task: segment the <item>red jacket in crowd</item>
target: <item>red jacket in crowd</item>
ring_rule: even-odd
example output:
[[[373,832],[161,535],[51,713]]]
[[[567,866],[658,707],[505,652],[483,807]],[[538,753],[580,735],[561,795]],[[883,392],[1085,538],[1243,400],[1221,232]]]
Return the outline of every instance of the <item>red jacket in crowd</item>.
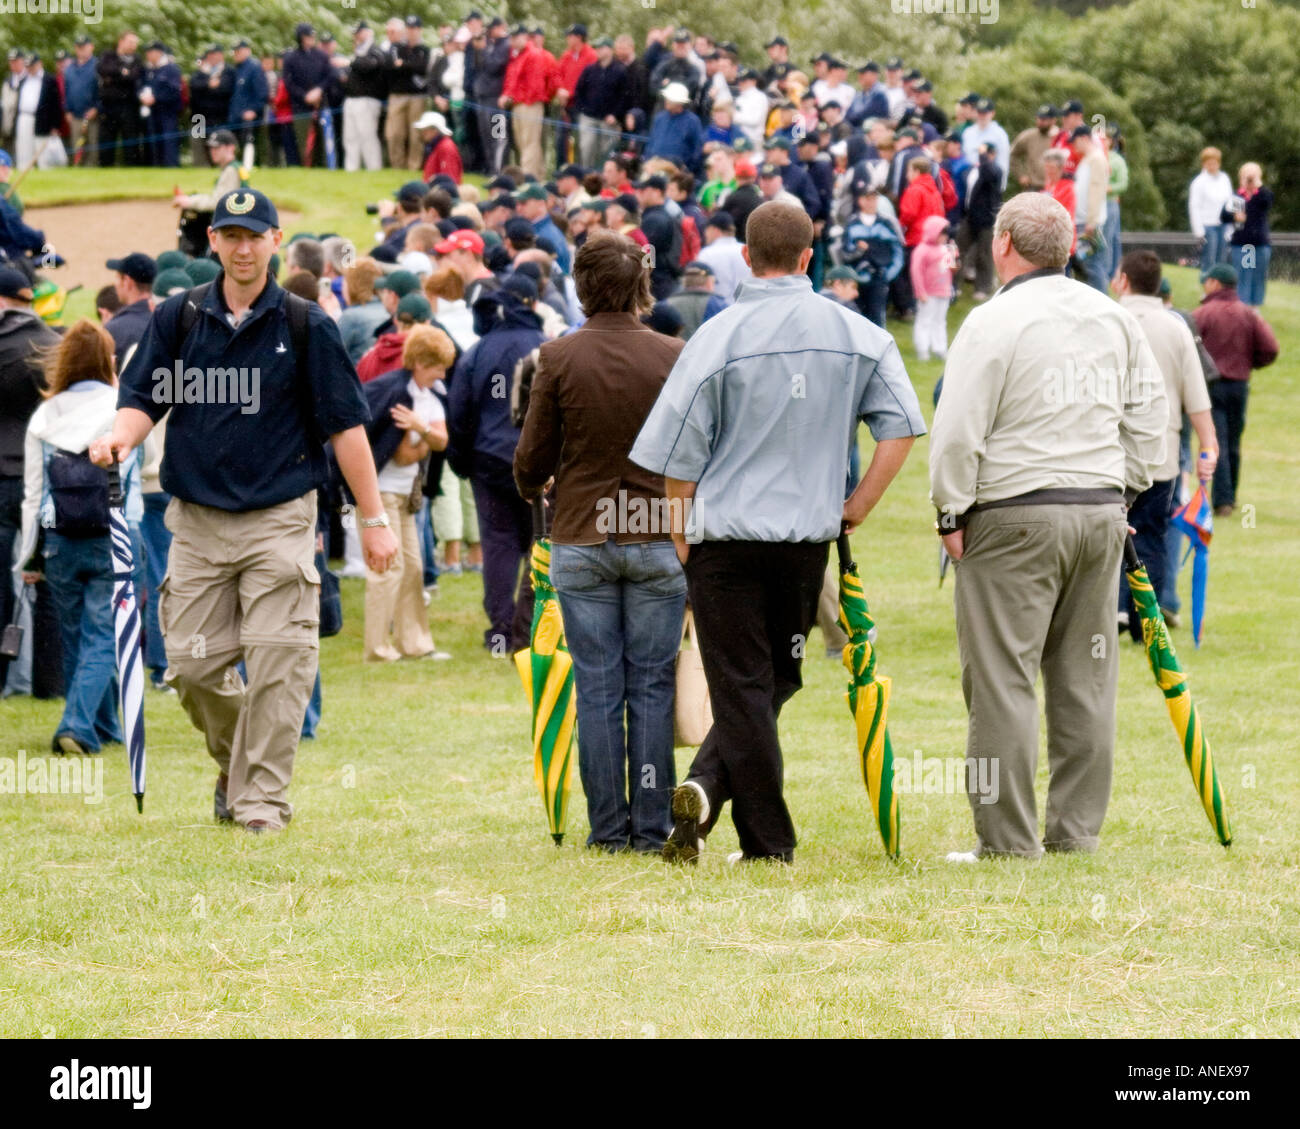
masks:
[[[899,202],[898,219],[903,229],[905,246],[910,248],[918,245],[922,239],[922,223],[929,216],[946,216],[942,195],[932,176],[926,174],[914,177],[901,194]]]
[[[558,61],[556,89],[566,90],[571,99],[576,89],[578,79],[584,69],[589,65],[598,61],[596,50],[585,42],[577,51],[565,51],[560,57]]]
[[[1064,177],[1048,188],[1042,190],[1048,193],[1059,203],[1064,207],[1071,218],[1071,223],[1073,228],[1076,203],[1076,197],[1074,181],[1069,177]],[[1070,252],[1072,256],[1075,252],[1077,243],[1077,234],[1072,237]]]
[[[406,335],[405,331],[382,333],[373,347],[363,355],[356,365],[357,372],[361,382],[365,383],[389,372],[402,367],[402,356]]]
[[[1220,290],[1207,295],[1192,313],[1206,349],[1215,362],[1224,380],[1249,381],[1252,369],[1267,367],[1277,358],[1279,347],[1275,335],[1267,323],[1257,311],[1240,300],[1234,287]]]
[[[516,104],[527,105],[548,102],[554,94],[555,73],[552,69],[549,53],[530,44],[512,58],[507,66],[502,94]]]
[[[445,174],[451,177],[458,186],[462,183],[463,168],[460,153],[453,139],[446,135],[440,135],[433,145],[423,165],[423,179],[427,183],[440,174]]]

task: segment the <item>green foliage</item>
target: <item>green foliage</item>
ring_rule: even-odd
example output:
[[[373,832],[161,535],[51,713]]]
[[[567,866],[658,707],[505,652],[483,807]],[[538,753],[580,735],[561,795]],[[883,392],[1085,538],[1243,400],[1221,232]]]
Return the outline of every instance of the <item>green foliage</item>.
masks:
[[[1013,51],[977,54],[965,74],[971,88],[997,101],[999,121],[1010,124],[1009,133],[1014,137],[1016,123],[1032,124],[1036,104],[1048,99],[1059,105],[1070,98],[1078,98],[1086,106],[1089,124],[1117,123],[1124,135],[1130,174],[1130,186],[1122,201],[1125,228],[1159,228],[1167,218],[1165,203],[1157,192],[1149,165],[1147,135],[1128,102],[1085,72],[1062,66],[1036,66],[1025,63]]]

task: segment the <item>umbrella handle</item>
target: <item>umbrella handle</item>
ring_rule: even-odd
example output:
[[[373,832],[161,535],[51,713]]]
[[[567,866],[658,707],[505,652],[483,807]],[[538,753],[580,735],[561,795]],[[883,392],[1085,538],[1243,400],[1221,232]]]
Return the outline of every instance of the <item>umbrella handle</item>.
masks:
[[[1124,548],[1124,561],[1126,571],[1132,572],[1142,567],[1142,562],[1138,556],[1133,538],[1131,534],[1126,534]]]
[[[531,507],[534,539],[543,539],[546,535],[546,528],[545,505],[543,495],[539,494],[532,500]]]
[[[856,565],[852,558],[852,553],[848,533],[842,531],[836,541],[840,574],[848,573],[855,570]]]
[[[113,451],[113,461],[107,469],[108,479],[108,497],[110,508],[121,508],[124,502],[117,453]]]

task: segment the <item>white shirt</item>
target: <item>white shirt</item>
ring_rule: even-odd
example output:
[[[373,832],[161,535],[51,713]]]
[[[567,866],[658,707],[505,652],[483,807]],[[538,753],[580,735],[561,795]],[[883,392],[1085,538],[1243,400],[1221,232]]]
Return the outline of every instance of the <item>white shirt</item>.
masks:
[[[753,277],[751,269],[744,260],[740,243],[732,236],[720,236],[699,252],[697,259],[706,264],[713,270],[716,280],[714,292],[730,302],[734,300],[736,288],[743,282]]]
[[[419,466],[418,461],[399,466],[393,457],[389,459],[379,473],[378,484],[380,492],[402,495],[409,495],[414,485]],[[413,401],[412,410],[425,425],[445,420],[445,412],[440,402],[431,389],[421,388],[412,377],[406,388]],[[414,446],[418,445],[422,437],[414,432],[409,432],[405,441]]]
[[[856,92],[853,87],[846,83],[833,85],[825,80],[817,80],[812,85],[811,89],[816,98],[819,107],[824,107],[829,101],[836,101],[845,113],[851,107]]]
[[[19,88],[18,112],[22,114],[36,114],[39,104],[42,86],[43,71],[32,72],[30,70],[23,80]]]
[[[1191,230],[1194,235],[1203,238],[1206,228],[1221,226],[1220,212],[1234,193],[1231,180],[1223,170],[1212,176],[1203,170],[1192,181],[1189,189],[1188,212]]]
[[[896,87],[885,85],[884,91],[888,101],[891,121],[898,122],[907,100],[907,92],[901,85]]]
[[[1009,499],[1042,488],[1106,488],[1146,490],[1164,464],[1168,410],[1165,384],[1147,339],[1135,317],[1125,307],[1081,282],[1056,274],[1015,282],[969,314],[952,343],[931,434],[929,465],[932,502],[941,513],[961,515],[974,503]]]
[[[761,148],[764,140],[766,123],[769,112],[769,99],[757,86],[742,87],[736,97],[733,112],[733,122],[757,149]]]
[[[994,147],[994,157],[1003,174],[1003,183],[1005,187],[1009,166],[1009,158],[1010,142],[1004,128],[995,120],[990,120],[987,126],[983,126],[977,121],[968,126],[962,134],[962,145],[964,154],[974,166],[978,165],[980,145],[989,144]]]

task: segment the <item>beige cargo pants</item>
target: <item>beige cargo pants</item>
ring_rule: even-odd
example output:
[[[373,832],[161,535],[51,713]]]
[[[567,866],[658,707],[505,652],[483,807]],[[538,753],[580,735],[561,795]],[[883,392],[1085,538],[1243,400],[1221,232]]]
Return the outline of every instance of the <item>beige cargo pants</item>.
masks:
[[[228,778],[228,806],[236,823],[263,820],[280,830],[293,815],[287,794],[303,720],[317,670],[319,645],[319,575],[315,567],[316,497],[314,492],[272,507],[245,513],[232,513],[172,498],[164,520],[173,537],[166,574],[160,589],[159,616],[169,666],[167,678],[194,725],[204,734],[210,755]],[[234,667],[242,658],[248,676],[245,682]]]

